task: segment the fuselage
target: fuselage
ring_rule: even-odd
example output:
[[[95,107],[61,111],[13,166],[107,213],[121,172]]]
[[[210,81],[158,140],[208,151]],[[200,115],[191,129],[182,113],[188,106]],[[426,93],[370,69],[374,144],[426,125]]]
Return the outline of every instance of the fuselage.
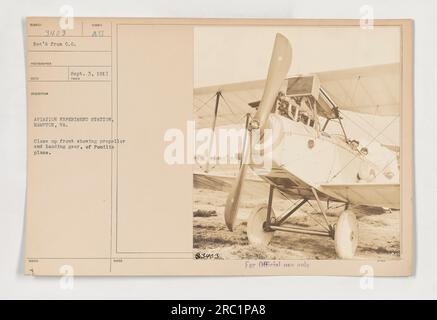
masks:
[[[366,153],[356,145],[346,140],[344,136],[335,134],[330,134],[320,130],[316,124],[312,126],[277,114],[271,113],[268,128],[272,130],[272,170],[265,169],[262,177],[277,176],[286,177],[287,172],[298,178],[309,185],[316,187],[320,185],[327,184],[382,183],[393,183],[393,176],[388,177],[383,167],[379,167],[368,159]],[[256,170],[257,166],[253,166]]]

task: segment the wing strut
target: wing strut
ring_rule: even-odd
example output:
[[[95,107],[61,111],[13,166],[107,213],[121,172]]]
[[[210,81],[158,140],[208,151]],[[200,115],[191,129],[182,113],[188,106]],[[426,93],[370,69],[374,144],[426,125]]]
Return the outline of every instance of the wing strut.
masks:
[[[329,96],[326,91],[322,88],[320,88],[320,92],[329,103],[340,125],[346,142],[348,141],[348,138],[339,113],[339,109],[337,105],[335,103]],[[328,117],[321,131],[325,131],[326,128],[330,120]]]
[[[246,146],[248,133],[249,129],[251,113],[247,113],[246,116],[245,128],[245,132],[242,147],[242,152],[240,162],[240,168],[242,167],[244,159],[243,154],[244,156],[245,152]]]
[[[210,163],[210,159],[212,151],[213,144],[214,140],[216,125],[218,113],[219,102],[220,102],[221,91],[217,91],[216,94],[216,100],[215,105],[214,116],[212,126],[212,130],[209,148],[208,151],[208,157],[206,165],[205,172],[208,173],[209,171]]]

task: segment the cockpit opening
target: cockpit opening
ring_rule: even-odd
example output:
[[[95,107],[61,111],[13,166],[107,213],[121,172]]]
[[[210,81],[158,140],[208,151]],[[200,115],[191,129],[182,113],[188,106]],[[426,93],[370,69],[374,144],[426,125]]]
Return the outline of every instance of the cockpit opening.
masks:
[[[285,95],[283,92],[280,92],[277,101],[275,111],[278,114],[285,117],[297,122],[301,122],[306,125],[315,128],[318,121],[317,112],[315,108],[315,102],[308,96],[303,96],[297,97]]]

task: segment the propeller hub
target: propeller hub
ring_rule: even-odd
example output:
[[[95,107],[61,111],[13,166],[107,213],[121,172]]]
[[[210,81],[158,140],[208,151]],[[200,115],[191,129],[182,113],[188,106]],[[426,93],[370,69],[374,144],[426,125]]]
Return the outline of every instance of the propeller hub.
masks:
[[[255,119],[254,119],[250,122],[249,129],[250,131],[255,129],[256,130],[260,128],[260,124],[259,120]]]

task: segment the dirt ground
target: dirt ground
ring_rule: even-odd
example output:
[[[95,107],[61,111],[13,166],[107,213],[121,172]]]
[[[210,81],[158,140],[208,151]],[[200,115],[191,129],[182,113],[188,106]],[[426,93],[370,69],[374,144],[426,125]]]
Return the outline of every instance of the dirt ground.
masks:
[[[323,260],[336,258],[333,240],[327,237],[281,232],[276,231],[271,243],[267,246],[254,246],[249,244],[246,233],[246,221],[252,209],[257,205],[267,203],[267,199],[244,196],[241,202],[237,225],[234,232],[230,232],[225,225],[223,213],[227,192],[198,188],[194,190],[193,201],[194,251],[199,255],[207,255],[217,259],[318,259]],[[355,259],[377,259],[381,260],[398,259],[400,254],[400,211],[385,212],[381,210],[373,212],[374,214],[359,212],[357,215],[359,223],[359,243]],[[317,205],[313,202],[312,205],[305,205],[288,220],[288,222],[301,227],[320,228],[315,219],[322,222],[322,215],[315,213]],[[275,200],[274,210],[278,216],[293,204],[290,200]],[[339,207],[328,211],[328,219],[334,224],[343,208]]]

